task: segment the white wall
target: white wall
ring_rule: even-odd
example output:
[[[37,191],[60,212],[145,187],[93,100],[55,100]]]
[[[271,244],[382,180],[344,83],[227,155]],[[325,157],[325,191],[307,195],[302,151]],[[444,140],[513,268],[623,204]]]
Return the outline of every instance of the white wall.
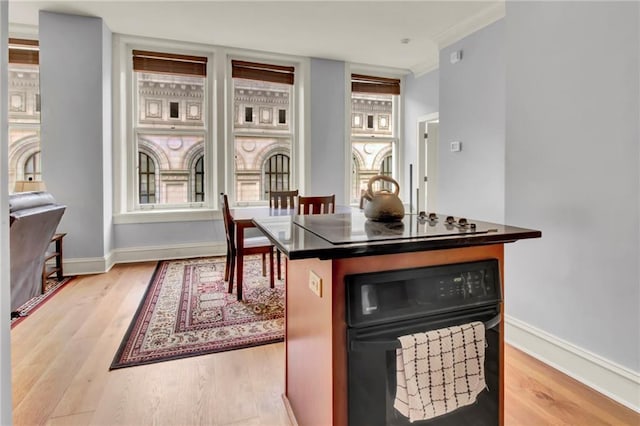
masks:
[[[440,213],[494,222],[504,222],[505,70],[504,45],[505,32],[504,23],[502,19],[441,50],[440,55],[439,107],[440,131],[438,177],[438,209]],[[462,61],[450,64],[450,53],[462,49]],[[461,152],[450,152],[451,141],[461,141],[462,148]]]
[[[315,195],[336,194],[336,203],[341,204],[347,203],[345,188],[346,171],[345,154],[346,137],[345,68],[345,62],[312,58],[310,64],[310,74],[311,78],[310,89],[310,159],[311,169],[309,174],[310,178],[306,191],[301,192]]]
[[[40,55],[40,67],[42,158],[43,180],[58,202],[66,205],[67,209],[59,227],[59,231],[68,233],[65,239],[65,258],[103,257],[110,244],[111,228],[105,229],[111,221],[105,215],[111,215],[111,180],[105,180],[110,174],[111,135],[111,111],[110,90],[111,68],[110,33],[99,18],[60,14],[41,11],[39,23]],[[110,201],[105,201],[107,194]]]
[[[110,253],[114,247],[113,224],[113,163],[112,108],[112,34],[108,27],[102,22],[102,42],[101,57],[102,68],[101,72],[102,78],[102,167],[103,196],[102,198],[103,210],[102,214],[103,222],[103,253]]]
[[[510,315],[636,372],[640,372],[640,282],[639,135],[639,44],[638,3],[588,2],[507,2],[507,118],[506,221],[542,230],[541,240],[509,245],[506,254],[507,308]]]
[[[413,164],[413,186],[414,190],[413,199],[414,206],[416,202],[415,188],[418,186],[417,177],[417,121],[419,117],[438,112],[439,96],[439,73],[437,69],[426,74],[416,77],[412,74],[408,74],[404,77],[403,84],[403,106],[402,110],[404,115],[402,124],[403,126],[403,138],[400,142],[403,153],[404,163],[400,168],[400,172],[405,186],[401,189],[400,196],[404,203],[409,203],[409,164]],[[421,198],[425,195],[421,193]]]
[[[0,425],[12,425],[12,419],[11,355],[10,324],[8,320],[10,315],[10,283],[9,232],[8,177],[8,83],[6,78],[0,78],[0,85],[0,318],[3,318],[0,322]],[[8,22],[8,1],[2,0],[0,4],[0,52],[7,52]],[[0,58],[0,75],[7,76],[7,55],[3,54]]]
[[[184,222],[135,224],[121,224],[115,226],[115,239],[117,242],[117,248],[129,248],[153,246],[169,246],[173,244],[200,243],[213,243],[218,242],[225,245],[225,238],[224,227],[222,219],[211,221],[188,221]]]

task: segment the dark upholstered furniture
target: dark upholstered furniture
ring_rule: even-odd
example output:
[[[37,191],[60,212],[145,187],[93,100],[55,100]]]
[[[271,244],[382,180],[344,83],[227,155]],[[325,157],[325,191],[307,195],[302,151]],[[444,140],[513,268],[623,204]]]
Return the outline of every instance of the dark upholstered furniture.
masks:
[[[26,192],[9,195],[10,237],[10,262],[11,310],[13,311],[30,299],[42,293],[42,282],[45,254],[66,207],[57,203],[51,194],[46,192]]]

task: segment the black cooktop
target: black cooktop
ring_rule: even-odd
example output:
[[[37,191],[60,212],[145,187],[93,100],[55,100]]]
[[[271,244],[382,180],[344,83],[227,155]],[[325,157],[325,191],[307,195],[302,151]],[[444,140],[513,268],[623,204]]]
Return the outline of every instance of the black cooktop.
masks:
[[[361,214],[349,214],[317,215],[300,215],[293,218],[294,223],[312,233],[335,245],[359,242],[370,242],[422,238],[420,239],[481,234],[497,231],[488,227],[484,227],[482,223],[477,225],[464,219],[443,215],[434,215],[430,218],[426,216],[410,215],[405,215],[402,221],[394,222],[378,222],[369,220]]]

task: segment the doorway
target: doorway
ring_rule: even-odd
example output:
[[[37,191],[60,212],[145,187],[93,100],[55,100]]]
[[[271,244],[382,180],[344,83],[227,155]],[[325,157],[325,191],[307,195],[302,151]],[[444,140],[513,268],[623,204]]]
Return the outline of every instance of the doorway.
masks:
[[[438,168],[438,150],[439,128],[439,113],[433,113],[418,118],[417,123],[417,160],[417,179],[419,194],[419,198],[417,208],[418,211],[433,212],[437,212],[437,190]]]

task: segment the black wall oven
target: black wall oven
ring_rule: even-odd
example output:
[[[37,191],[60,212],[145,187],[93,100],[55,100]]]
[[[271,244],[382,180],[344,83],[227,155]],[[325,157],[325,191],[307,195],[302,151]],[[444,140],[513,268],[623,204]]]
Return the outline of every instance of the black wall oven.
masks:
[[[346,276],[347,294],[348,401],[349,426],[406,425],[494,426],[499,424],[499,347],[500,343],[499,332],[501,296],[498,260],[482,261]],[[397,337],[473,322],[485,322],[485,354],[484,369],[487,388],[480,393],[475,403],[434,418],[412,423],[394,408],[396,385],[396,349],[401,348]]]

